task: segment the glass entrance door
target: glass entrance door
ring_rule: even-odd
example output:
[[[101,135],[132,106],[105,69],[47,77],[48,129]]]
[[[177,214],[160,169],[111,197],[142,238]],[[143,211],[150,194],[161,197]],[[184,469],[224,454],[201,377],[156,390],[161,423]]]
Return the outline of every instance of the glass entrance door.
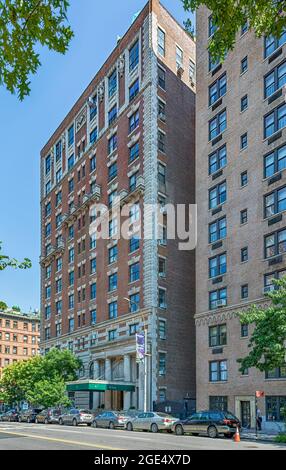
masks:
[[[251,426],[251,414],[250,401],[241,401],[241,419],[242,427],[249,429]]]

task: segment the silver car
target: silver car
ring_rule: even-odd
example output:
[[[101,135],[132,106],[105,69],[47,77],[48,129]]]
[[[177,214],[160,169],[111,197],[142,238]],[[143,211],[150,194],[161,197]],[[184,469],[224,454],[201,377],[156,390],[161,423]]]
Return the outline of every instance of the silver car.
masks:
[[[91,426],[94,417],[91,411],[90,411],[86,409],[80,409],[72,408],[68,410],[67,410],[62,414],[59,417],[59,424],[62,425],[66,425],[64,424],[70,425],[77,426],[81,424],[86,424],[89,426]]]
[[[156,433],[159,431],[166,431],[170,432],[173,425],[178,419],[167,414],[158,412],[144,412],[139,414],[135,417],[130,419],[126,422],[126,430],[131,431],[135,430],[150,431]]]

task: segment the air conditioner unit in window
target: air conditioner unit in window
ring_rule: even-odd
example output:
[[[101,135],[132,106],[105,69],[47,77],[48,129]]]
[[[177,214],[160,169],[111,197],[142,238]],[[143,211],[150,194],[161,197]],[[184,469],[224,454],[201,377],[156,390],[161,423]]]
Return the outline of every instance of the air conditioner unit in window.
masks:
[[[227,304],[227,303],[226,299],[223,299],[216,301],[216,307],[219,308],[225,307]]]
[[[163,112],[159,112],[158,115],[159,119],[164,122],[166,121],[166,117],[164,113]]]
[[[265,286],[263,289],[263,293],[265,294],[271,292],[275,290],[275,286],[273,285],[267,285],[269,286]]]
[[[177,72],[180,76],[183,75],[184,71],[184,68],[181,66],[183,65],[177,64]]]

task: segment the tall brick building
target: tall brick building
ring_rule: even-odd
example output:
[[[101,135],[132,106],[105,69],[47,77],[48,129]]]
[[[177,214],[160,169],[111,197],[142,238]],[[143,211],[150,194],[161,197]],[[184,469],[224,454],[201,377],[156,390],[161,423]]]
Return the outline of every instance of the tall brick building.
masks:
[[[0,311],[0,378],[4,368],[19,361],[26,360],[37,355],[40,350],[39,342],[40,340],[40,319],[38,314],[25,314],[17,311],[8,310],[6,311]]]
[[[177,240],[166,240],[164,229],[160,240],[139,238],[135,235],[129,240],[112,238],[118,228],[113,219],[109,220],[109,240],[103,240],[90,233],[90,225],[98,215],[89,210],[95,202],[102,203],[111,208],[116,196],[120,198],[120,205],[133,204],[129,217],[134,221],[143,205],[160,204],[163,228],[167,223],[164,207],[167,203],[177,204],[194,203],[195,191],[195,162],[194,153],[195,131],[195,43],[191,38],[157,0],[150,0],[122,38],[95,77],[41,151],[42,289],[42,350],[47,351],[50,347],[70,348],[83,360],[79,382],[69,385],[70,394],[78,405],[95,408],[103,404],[108,408],[127,409],[131,406],[143,408],[143,365],[136,363],[135,334],[144,326],[148,328],[148,408],[157,401],[176,400],[195,397],[195,338],[194,315],[195,311],[194,284],[195,269],[193,252],[178,251]],[[148,230],[144,216],[143,230]]]
[[[240,324],[236,312],[247,309],[251,304],[266,305],[265,293],[274,288],[271,279],[285,275],[286,228],[285,224],[286,194],[286,109],[284,87],[286,80],[286,33],[279,40],[271,37],[257,39],[246,23],[238,35],[235,49],[227,55],[225,62],[221,65],[212,61],[207,51],[209,40],[215,29],[210,12],[204,7],[197,12],[197,73],[199,77],[197,88],[196,183],[196,196],[198,207],[198,230],[196,298],[197,302],[196,326],[197,342],[197,408],[201,409],[217,407],[228,409],[241,418],[244,426],[255,426],[255,391],[263,391],[265,396],[258,399],[257,405],[262,414],[265,427],[278,427],[274,424],[282,420],[282,408],[286,403],[286,368],[282,367],[265,375],[253,369],[240,373],[237,359],[247,354],[251,330]]]

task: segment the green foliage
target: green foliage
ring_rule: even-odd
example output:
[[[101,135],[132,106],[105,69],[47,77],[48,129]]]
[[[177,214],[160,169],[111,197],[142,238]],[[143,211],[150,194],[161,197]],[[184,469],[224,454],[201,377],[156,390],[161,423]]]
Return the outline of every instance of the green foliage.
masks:
[[[190,19],[188,19],[182,24],[184,24],[184,28],[187,33],[188,33],[193,40],[195,37],[194,27]]]
[[[8,308],[7,304],[3,301],[0,301],[0,311],[4,311],[8,309]]]
[[[36,73],[39,66],[41,65],[38,52],[38,45],[45,46],[52,50],[65,55],[72,37],[73,33],[70,27],[67,23],[67,10],[69,6],[69,0],[0,0],[0,84],[5,86],[12,93],[17,93],[20,100],[23,100],[25,96],[29,94],[30,90],[30,75]]]
[[[271,301],[268,307],[262,308],[254,305],[247,311],[239,314],[240,320],[242,324],[254,324],[254,331],[251,337],[249,347],[251,350],[248,356],[239,360],[241,371],[247,368],[255,367],[261,371],[269,371],[284,364],[285,363],[286,341],[286,278],[279,280],[272,280],[277,288],[276,290],[267,294],[267,296]]]
[[[18,306],[14,305],[13,307],[12,305],[12,310],[16,312],[21,312],[21,308]]]
[[[280,443],[286,443],[286,434],[280,433],[282,434],[277,435],[274,440],[275,442]]]
[[[205,1],[195,0],[182,0],[185,10],[193,12],[201,6],[207,7],[212,13],[212,17],[217,29],[210,42],[209,49],[214,59],[219,59],[223,60],[228,50],[232,50],[235,43],[236,35],[247,19],[250,28],[254,30],[257,36],[273,34],[275,36],[279,36],[286,25],[286,17],[280,14],[286,11],[286,1],[262,0],[257,1],[249,0],[209,0]]]
[[[31,268],[32,264],[30,260],[26,258],[21,262],[20,262],[15,259],[5,255],[1,254],[2,247],[2,243],[0,240],[0,272],[8,267],[11,267],[17,269],[26,269]],[[0,66],[0,83],[1,81],[1,64]],[[1,56],[0,58],[0,65],[1,63]],[[1,23],[1,18],[0,21]]]
[[[21,401],[27,401],[34,405],[41,405],[46,407],[69,404],[65,393],[65,382],[75,380],[77,376],[77,372],[81,365],[81,361],[74,356],[70,351],[53,349],[45,356],[38,356],[26,361],[19,362],[5,368],[0,383],[0,398],[6,403],[11,405]]]

